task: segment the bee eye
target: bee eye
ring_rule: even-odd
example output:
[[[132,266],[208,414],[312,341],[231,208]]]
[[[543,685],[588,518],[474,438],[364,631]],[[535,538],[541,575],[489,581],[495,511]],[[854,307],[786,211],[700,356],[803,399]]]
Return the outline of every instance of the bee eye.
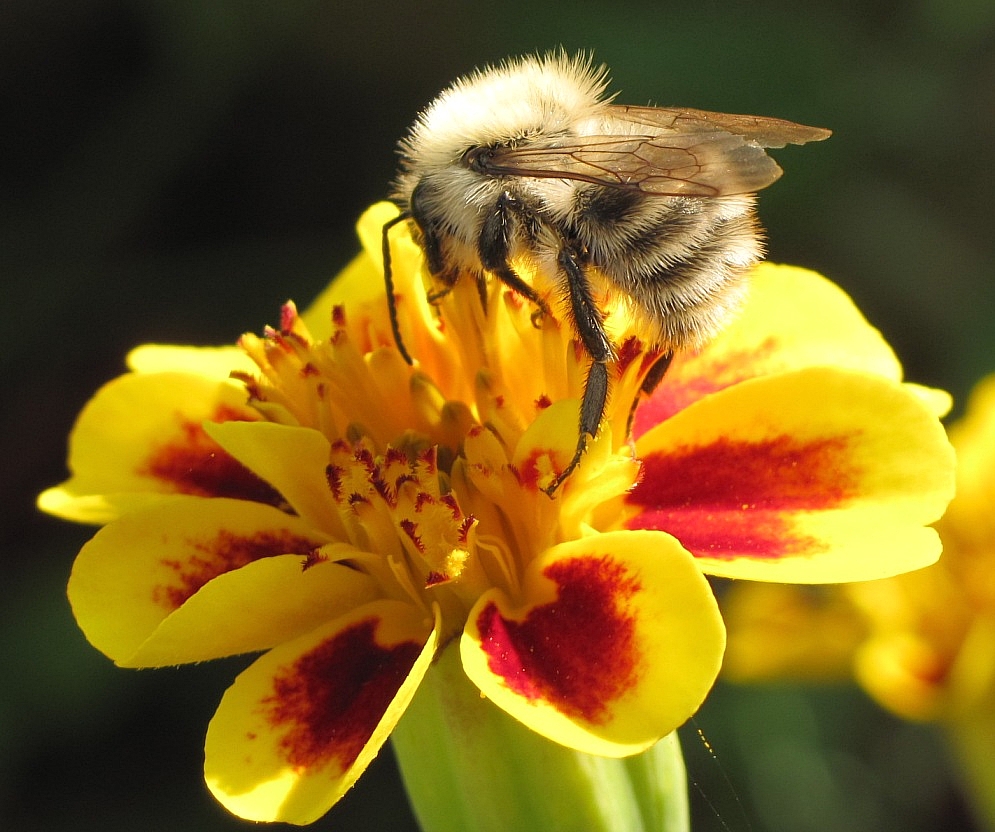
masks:
[[[491,159],[492,159],[496,148],[488,146],[476,146],[468,148],[462,155],[461,162],[468,168],[476,172],[485,172]]]

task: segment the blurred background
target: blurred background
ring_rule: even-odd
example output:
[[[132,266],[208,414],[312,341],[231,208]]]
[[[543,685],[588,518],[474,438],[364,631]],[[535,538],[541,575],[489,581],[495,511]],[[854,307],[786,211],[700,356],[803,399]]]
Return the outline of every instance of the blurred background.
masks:
[[[8,0],[0,5],[0,109],[8,125],[0,136],[0,307],[8,326],[0,359],[4,402],[0,410],[0,557],[0,828],[7,830],[241,830],[253,828],[217,808],[201,780],[202,738],[214,706],[244,660],[153,672],[121,671],[87,645],[71,617],[63,590],[75,553],[92,532],[38,515],[34,493],[63,479],[66,436],[80,407],[100,384],[121,372],[128,348],[149,341],[219,345],[275,320],[285,298],[306,303],[356,250],[352,223],[368,204],[384,196],[395,165],[394,146],[419,109],[448,82],[477,65],[562,44],[569,50],[590,49],[611,68],[620,100],[779,116],[835,130],[830,142],[777,152],[787,175],[760,200],[772,259],[815,268],[842,284],[894,345],[912,380],[948,388],[961,401],[975,379],[995,369],[995,259],[990,202],[995,189],[995,4],[968,0],[860,0],[657,2],[364,3],[161,0]],[[696,831],[809,832],[972,829],[946,754],[931,728],[898,722],[851,686],[738,688],[722,685],[684,734],[695,801]],[[388,752],[316,829],[414,829]]]

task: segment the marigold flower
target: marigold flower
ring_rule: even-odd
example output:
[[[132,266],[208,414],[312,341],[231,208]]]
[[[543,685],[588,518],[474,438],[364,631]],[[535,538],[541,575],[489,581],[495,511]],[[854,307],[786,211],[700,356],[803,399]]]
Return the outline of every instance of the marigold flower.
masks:
[[[577,467],[551,499],[543,490],[572,459],[587,358],[568,327],[551,315],[534,322],[532,309],[494,280],[483,298],[470,280],[429,302],[419,248],[398,228],[392,236],[393,270],[403,338],[417,365],[408,367],[392,340],[382,282],[379,229],[397,210],[378,204],[358,225],[365,250],[304,315],[287,303],[278,327],[223,350],[146,346],[129,355],[130,372],[104,386],[82,412],[70,440],[70,480],[40,495],[41,508],[69,519],[106,524],[79,553],[68,588],[74,612],[89,641],[123,667],[159,666],[266,650],[227,691],[207,732],[205,772],[209,787],[228,808],[246,818],[306,823],[322,815],[355,781],[381,748],[440,654],[458,649],[462,669],[481,694],[525,726],[568,749],[621,758],[647,750],[692,715],[711,688],[723,658],[724,626],[704,574],[810,583],[884,577],[934,562],[940,550],[932,523],[952,496],[952,455],[936,415],[942,395],[902,383],[897,359],[839,289],[810,271],[764,264],[753,275],[751,297],[738,320],[701,354],[678,356],[658,391],[637,409],[630,434],[630,407],[652,360],[622,299],[606,300],[608,326],[619,351],[606,420]]]

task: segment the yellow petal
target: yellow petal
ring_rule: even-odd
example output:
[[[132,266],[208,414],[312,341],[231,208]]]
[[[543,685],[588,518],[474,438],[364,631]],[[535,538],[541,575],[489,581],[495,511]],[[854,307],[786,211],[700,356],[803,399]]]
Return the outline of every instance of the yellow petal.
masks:
[[[319,818],[348,790],[373,759],[410,702],[436,651],[436,637],[432,622],[417,608],[395,601],[379,601],[367,605],[261,657],[237,678],[225,695],[208,729],[205,750],[205,775],[209,788],[229,810],[246,819],[307,824]]]
[[[880,333],[868,323],[850,299],[839,287],[817,273],[797,267],[762,263],[753,270],[748,298],[738,317],[698,354],[677,355],[658,389],[638,407],[632,429],[636,437],[703,397],[751,378],[813,366],[826,366],[863,371],[897,381],[901,378],[901,365]]]
[[[954,455],[938,420],[916,392],[878,377],[825,368],[812,368],[742,383],[700,401],[643,435],[636,446],[644,467],[643,479],[626,500],[636,514],[625,523],[630,528],[663,529],[675,535],[697,558],[704,571],[720,576],[802,583],[841,582],[884,577],[928,565],[938,557],[941,546],[933,529],[922,528],[940,517],[953,493]]]
[[[372,597],[372,587],[366,576],[337,563],[317,562],[305,570],[305,560],[328,540],[299,519],[262,504],[223,499],[178,498],[126,516],[102,529],[79,553],[67,589],[76,619],[91,643],[122,666],[146,666],[192,662],[267,648],[296,636]]]
[[[489,699],[526,725],[556,742],[589,753],[620,758],[645,750],[689,718],[704,699],[719,670],[724,643],[724,629],[713,594],[691,556],[670,535],[646,532],[613,532],[559,544],[531,563],[523,577],[522,597],[514,600],[495,588],[482,596],[471,612],[460,644],[466,674]]]
[[[908,382],[904,382],[906,388],[920,397],[924,403],[937,417],[942,419],[948,415],[953,407],[954,401],[952,395],[947,391],[940,389],[923,386]]]
[[[203,432],[204,421],[251,420],[260,418],[247,404],[243,386],[187,373],[166,372],[125,374],[102,387],[82,411],[69,439],[69,480],[40,494],[38,502],[40,509],[79,522],[102,523],[173,494],[238,497],[269,503],[280,503],[281,496],[224,452]]]
[[[257,373],[259,369],[243,350],[235,346],[201,347],[178,345],[144,344],[131,350],[126,359],[128,367],[135,372],[147,373],[164,372],[181,372],[204,376],[217,381],[227,380],[233,372]]]
[[[336,306],[345,305],[350,311],[360,304],[378,300],[386,306],[383,274],[379,272],[368,254],[362,253],[354,258],[328,285],[305,311],[300,315],[313,339],[317,341],[329,338],[332,334],[332,312]]]
[[[374,345],[393,346],[393,337],[389,327],[382,255],[382,232],[384,224],[398,215],[397,207],[387,202],[379,202],[366,210],[357,224],[357,230],[364,249],[321,293],[301,315],[310,333],[316,340],[327,338],[332,334],[332,309],[342,306],[353,332],[365,331],[368,336],[363,351],[371,351]],[[421,282],[422,252],[411,238],[405,224],[401,223],[392,229],[390,235],[395,292],[398,297],[399,308],[410,302],[415,304],[423,320],[431,320],[432,311]],[[405,343],[411,346],[408,339],[414,334],[408,330],[407,319],[411,316],[401,313],[398,317],[404,329]],[[418,282],[417,286],[410,285],[413,278]]]

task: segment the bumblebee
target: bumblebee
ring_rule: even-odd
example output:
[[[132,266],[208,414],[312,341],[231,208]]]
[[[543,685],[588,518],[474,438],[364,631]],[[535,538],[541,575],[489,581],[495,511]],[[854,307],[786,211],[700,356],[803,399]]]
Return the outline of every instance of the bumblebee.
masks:
[[[400,145],[400,167],[391,197],[402,213],[383,227],[385,274],[394,337],[404,359],[412,361],[399,335],[390,268],[389,230],[395,223],[411,220],[430,272],[443,290],[466,278],[483,284],[492,275],[533,304],[539,316],[550,312],[542,293],[517,273],[512,263],[527,261],[552,288],[590,359],[580,411],[579,440],[572,460],[546,490],[551,496],[575,467],[599,427],[606,408],[610,366],[617,353],[605,329],[598,289],[627,298],[645,345],[662,356],[643,381],[642,393],[652,392],[676,351],[700,348],[725,324],[746,293],[744,274],[763,257],[762,233],[755,212],[755,193],[776,181],[783,172],[765,149],[826,139],[831,131],[774,118],[718,113],[686,108],[620,105],[607,96],[607,71],[586,57],[556,53],[511,60],[476,72],[451,84],[423,111]]]

